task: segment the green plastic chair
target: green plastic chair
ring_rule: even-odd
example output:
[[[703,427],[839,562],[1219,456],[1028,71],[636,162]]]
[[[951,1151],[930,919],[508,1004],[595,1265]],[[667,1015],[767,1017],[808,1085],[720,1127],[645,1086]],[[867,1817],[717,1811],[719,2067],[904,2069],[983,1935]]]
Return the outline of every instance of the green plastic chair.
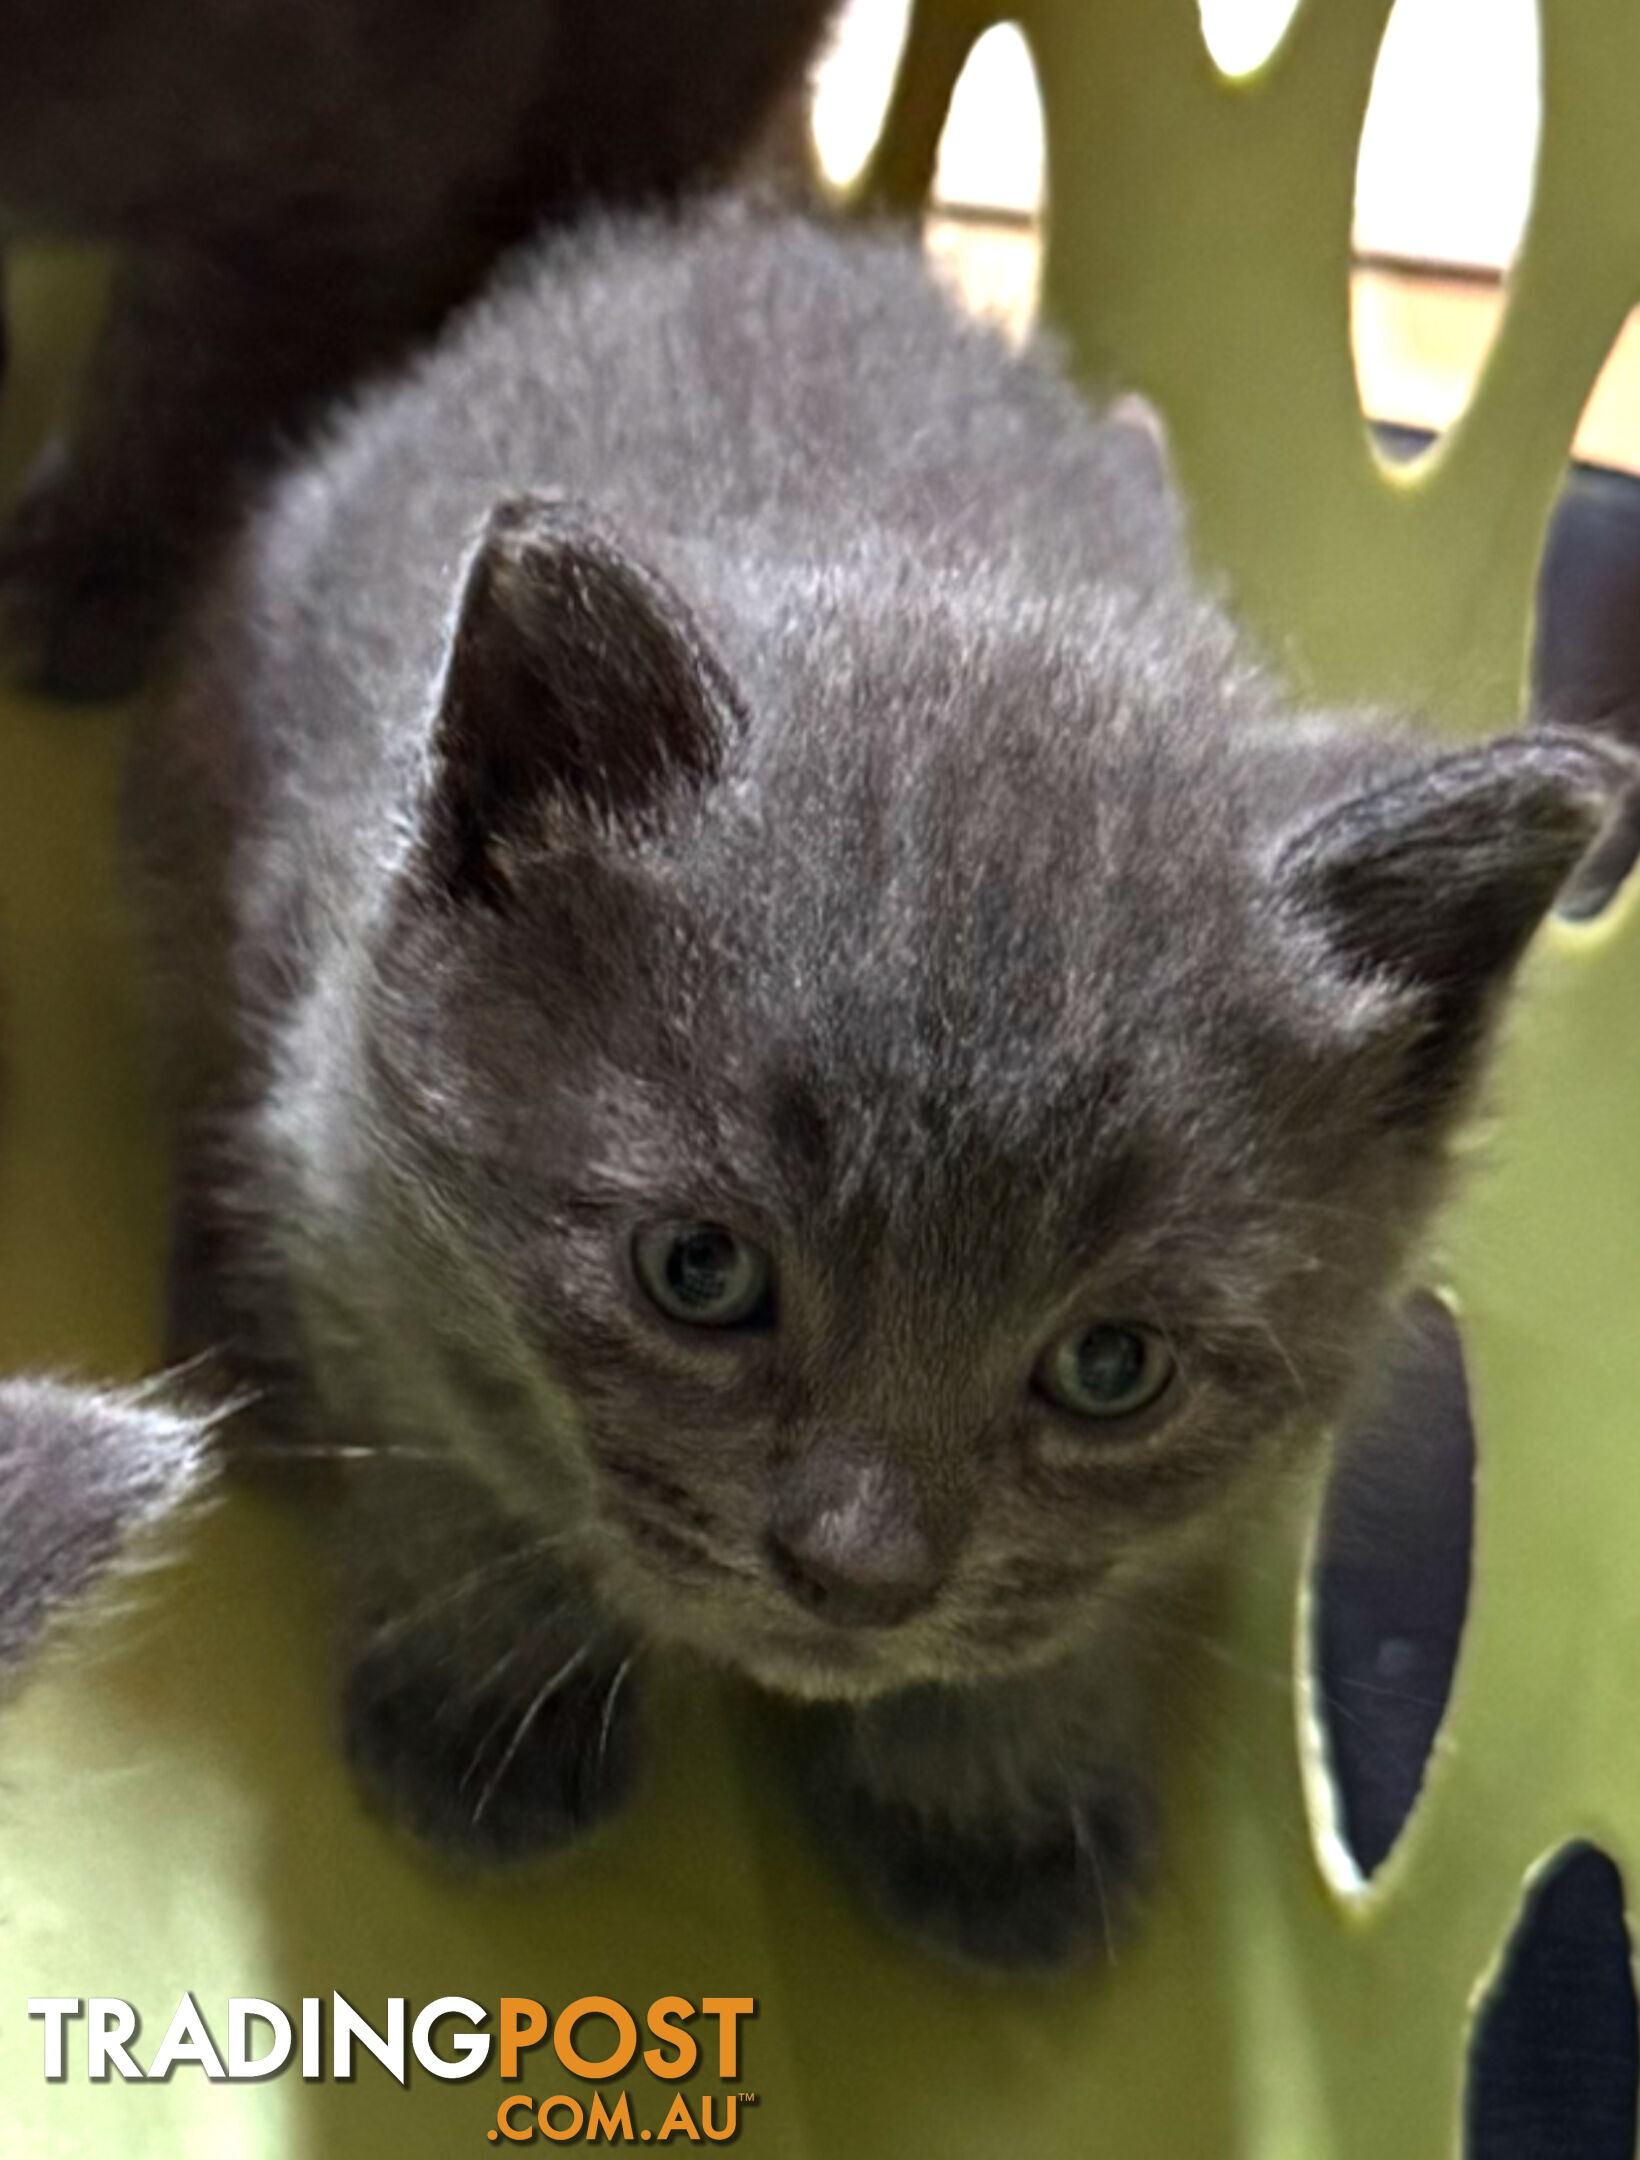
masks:
[[[1457,2150],[1467,2035],[1535,1868],[1579,1835],[1629,1866],[1640,1846],[1640,1502],[1630,1462],[1640,1411],[1640,917],[1632,894],[1594,925],[1545,932],[1466,1201],[1451,1222],[1441,1272],[1461,1311],[1480,1452],[1475,1583],[1449,1715],[1406,1835],[1364,1893],[1339,1865],[1306,1687],[1298,1590],[1312,1509],[1278,1525],[1226,1588],[1217,1654],[1205,1653],[1172,1775],[1173,1840],[1150,1918],[1106,1977],[1002,1986],[957,1978],[875,1932],[813,1854],[767,1761],[756,1708],[664,1671],[652,1707],[653,1763],[630,1819],[526,1883],[445,1881],[360,1812],[334,1745],[324,1583],[297,1525],[264,1500],[238,1494],[98,1630],[74,1632],[0,1716],[0,2153],[43,2160],[116,2152],[133,2160],[437,2160],[484,2145],[506,2094],[591,2096],[539,2049],[519,2081],[395,2082],[366,2055],[353,2082],[213,2083],[184,2066],[165,2084],[88,2083],[73,2025],[66,2080],[48,2084],[27,1997],[124,1998],[144,2011],[143,2062],[189,1989],[221,2042],[227,1999],[344,1995],[379,2025],[389,1996],[569,1999],[755,1996],[735,2079],[691,2078],[688,2094],[744,2092],[738,2141],[751,2154],[861,2160],[1445,2160]],[[1166,414],[1204,568],[1227,581],[1248,624],[1318,695],[1415,700],[1454,734],[1507,724],[1516,712],[1536,559],[1579,411],[1640,282],[1640,13],[1622,0],[1543,0],[1545,112],[1536,205],[1506,320],[1465,419],[1415,471],[1383,471],[1364,433],[1350,357],[1347,271],[1354,159],[1388,0],[1309,0],[1261,76],[1228,84],[1211,67],[1192,0],[1028,0],[1020,7],[1046,104],[1052,208],[1045,299],[1089,385],[1143,390]],[[141,1008],[114,864],[121,721],[13,701],[0,719],[0,969],[10,1061],[0,1153],[0,1354],[8,1367],[137,1373],[155,1357],[164,1190]],[[990,8],[947,0],[918,11],[889,136],[867,192],[905,202],[924,186],[946,95]],[[0,446],[11,473],[45,426],[92,297],[80,270],[36,256],[18,281],[19,346]],[[639,2071],[610,2083],[657,2132],[674,2090]]]

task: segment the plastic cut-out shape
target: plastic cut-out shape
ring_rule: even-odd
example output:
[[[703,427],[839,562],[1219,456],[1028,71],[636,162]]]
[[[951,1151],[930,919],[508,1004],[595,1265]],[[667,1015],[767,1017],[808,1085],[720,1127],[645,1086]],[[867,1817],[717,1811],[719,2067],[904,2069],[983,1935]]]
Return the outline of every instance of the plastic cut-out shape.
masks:
[[[1536,0],[1396,0],[1380,46],[1357,162],[1354,243],[1357,253],[1401,261],[1505,272],[1517,255],[1530,212],[1541,123],[1540,32]]]
[[[1640,310],[1632,310],[1616,335],[1584,404],[1571,452],[1581,467],[1611,468],[1640,477]]]
[[[1419,455],[1462,414],[1470,402],[1504,318],[1508,293],[1490,273],[1461,275],[1370,261],[1358,265],[1351,278],[1351,340],[1359,401],[1372,426],[1374,445],[1384,463],[1403,463]]]
[[[1323,1728],[1335,1815],[1332,1829],[1361,1877],[1370,1877],[1389,1854],[1414,1806],[1447,1704],[1468,1602],[1472,1538],[1475,1452],[1461,1342],[1449,1310],[1432,1295],[1418,1294],[1405,1309],[1382,1378],[1361,1410],[1341,1428],[1320,1526],[1312,1599],[1313,1696]]]
[[[1014,24],[999,24],[977,40],[955,87],[940,144],[933,191],[936,204],[977,208],[1029,218],[1041,215],[1045,194],[1045,156],[1042,108],[1035,68],[1025,38]]]
[[[1359,397],[1370,420],[1410,421],[1443,432],[1468,409],[1506,314],[1504,282],[1516,257],[1530,213],[1541,123],[1540,32],[1535,0],[1396,0],[1380,48],[1357,159],[1353,237],[1352,336]]]
[[[826,179],[841,190],[851,185],[864,169],[880,136],[906,39],[912,0],[849,0],[838,15],[827,50],[814,71],[810,121],[818,162]]]
[[[1592,1844],[1569,1845],[1539,1873],[1472,2032],[1465,2113],[1465,2160],[1633,2160],[1637,2135],[1637,2080],[1640,2076],[1636,1998],[1621,1876],[1610,1858]]]
[[[1531,685],[1533,712],[1557,724],[1596,727],[1640,748],[1640,476],[1576,464],[1570,470],[1549,529],[1539,575]],[[1640,856],[1640,794],[1635,794],[1578,870],[1561,899],[1559,913],[1572,920],[1590,920],[1608,907]]]
[[[1225,77],[1238,80],[1256,73],[1273,58],[1297,12],[1302,0],[1199,0],[1203,39],[1214,64]]]
[[[1556,724],[1599,726],[1640,747],[1640,476],[1573,465],[1564,484],[1548,532],[1539,572],[1531,687],[1533,711]]]

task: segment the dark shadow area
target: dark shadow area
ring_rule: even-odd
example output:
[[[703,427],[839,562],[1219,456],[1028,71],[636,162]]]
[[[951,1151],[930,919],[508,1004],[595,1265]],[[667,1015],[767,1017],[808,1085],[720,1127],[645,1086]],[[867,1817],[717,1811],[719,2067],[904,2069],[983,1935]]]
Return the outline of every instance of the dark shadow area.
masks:
[[[1640,747],[1640,477],[1616,470],[1573,464],[1547,536],[1539,578],[1532,686],[1533,713],[1545,720],[1596,726]]]
[[[1382,458],[1390,464],[1407,464],[1429,449],[1436,439],[1435,431],[1392,422],[1377,421],[1369,423],[1369,431],[1374,445]]]
[[[1471,2044],[1464,2149],[1465,2160],[1632,2160],[1636,2149],[1640,2041],[1622,1879],[1609,1857],[1591,1844],[1569,1846],[1533,1886],[1505,1957],[1502,1970],[1477,2017]]]
[[[1468,1600],[1473,1527],[1475,1450],[1461,1343],[1448,1309],[1427,1293],[1409,1299],[1379,1382],[1339,1432],[1317,1547],[1312,1654],[1341,1833],[1363,1878],[1372,1875],[1389,1853],[1413,1808],[1449,1697]]]
[[[1573,465],[1550,529],[1540,571],[1532,682],[1533,713],[1539,719],[1595,727],[1640,748],[1640,477],[1614,470]],[[1586,859],[1563,896],[1560,912],[1578,921],[1594,917],[1607,905],[1640,857],[1640,790],[1635,790],[1622,814]]]

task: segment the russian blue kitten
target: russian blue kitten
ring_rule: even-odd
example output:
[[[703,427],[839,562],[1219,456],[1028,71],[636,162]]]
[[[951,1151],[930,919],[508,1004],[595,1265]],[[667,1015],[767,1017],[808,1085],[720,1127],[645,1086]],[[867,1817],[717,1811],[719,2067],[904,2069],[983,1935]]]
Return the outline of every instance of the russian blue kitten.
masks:
[[[354,1615],[345,1718],[360,1773],[383,1800],[447,1850],[501,1860],[557,1845],[616,1805],[633,1774],[644,1646],[680,1644],[788,1699],[813,1808],[844,1865],[903,1922],[975,1959],[1049,1963],[1095,1946],[1151,1842],[1149,1731],[1179,1602],[1306,1454],[1350,1383],[1445,1182],[1445,1158],[1514,963],[1634,768],[1620,749],[1555,730],[1450,751],[1356,721],[1295,713],[1189,581],[1159,463],[1134,427],[1093,420],[1043,356],[1018,357],[938,292],[909,243],[725,209],[674,226],[610,222],[521,266],[403,379],[365,396],[276,488],[214,588],[177,698],[146,743],[136,807],[171,990],[195,1316],[310,1447],[346,1449],[340,1548]]]
[[[205,1488],[211,1418],[165,1402],[153,1389],[119,1391],[72,1386],[39,1379],[0,1380],[0,1677],[32,1650],[52,1620],[73,1606],[108,1569],[130,1555],[140,1537]]]
[[[166,0],[0,0],[0,237],[66,235],[118,245],[122,267],[69,445],[43,473],[0,549],[0,607],[15,666],[33,683],[71,696],[119,693],[140,674],[207,542],[230,523],[244,482],[342,387],[397,357],[474,289],[502,249],[590,202],[660,199],[732,165],[803,74],[833,0]]]

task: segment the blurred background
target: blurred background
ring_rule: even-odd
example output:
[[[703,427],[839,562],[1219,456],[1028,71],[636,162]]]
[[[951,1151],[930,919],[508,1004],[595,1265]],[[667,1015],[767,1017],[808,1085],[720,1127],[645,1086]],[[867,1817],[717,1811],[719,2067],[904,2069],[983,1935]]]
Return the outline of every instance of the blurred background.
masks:
[[[1353,334],[1363,408],[1372,419],[1441,432],[1464,408],[1500,319],[1530,206],[1540,120],[1540,58],[1535,0],[1399,0],[1389,17],[1358,161],[1354,227]],[[973,302],[1023,330],[1034,311],[1045,190],[1042,131],[1033,66],[1020,33],[1003,25],[978,42],[958,89],[944,136],[929,240]],[[904,32],[909,0],[850,0],[816,77],[812,124],[817,158],[828,179],[844,184],[859,170],[876,136]],[[1609,359],[1578,432],[1577,455],[1593,461],[1640,471],[1640,331],[1632,320]],[[1231,77],[1252,73],[1277,50],[1299,0],[1199,0],[1204,41],[1214,62]]]

